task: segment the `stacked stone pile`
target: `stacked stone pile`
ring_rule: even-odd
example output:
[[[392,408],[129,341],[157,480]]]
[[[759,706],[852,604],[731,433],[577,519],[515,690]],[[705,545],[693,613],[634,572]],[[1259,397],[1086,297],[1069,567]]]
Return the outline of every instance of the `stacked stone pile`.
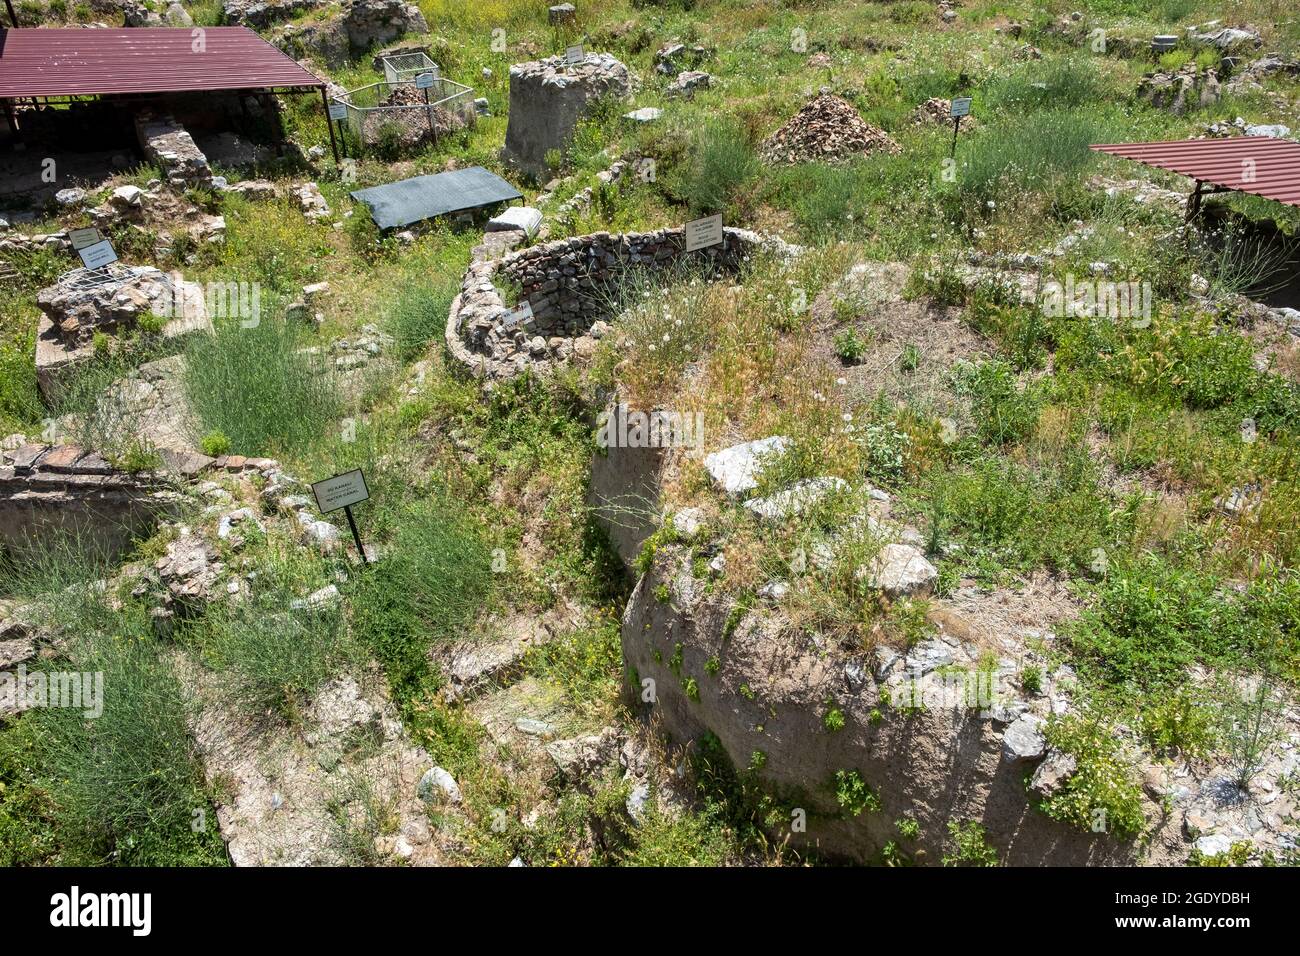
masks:
[[[766,162],[774,164],[793,164],[816,161],[833,163],[846,161],[854,157],[875,152],[898,153],[901,149],[885,132],[867,123],[850,103],[830,93],[822,93],[807,104],[788,122],[769,137],[761,147],[760,154]]]

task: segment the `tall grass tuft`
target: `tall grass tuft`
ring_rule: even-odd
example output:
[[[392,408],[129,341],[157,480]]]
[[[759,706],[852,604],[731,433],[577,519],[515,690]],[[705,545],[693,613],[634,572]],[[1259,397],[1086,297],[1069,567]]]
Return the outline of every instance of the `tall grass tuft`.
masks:
[[[166,658],[160,655],[144,606],[129,603],[118,609],[99,579],[104,570],[74,539],[53,538],[45,552],[24,565],[0,569],[0,592],[21,597],[38,624],[59,639],[60,657],[27,665],[33,670],[102,674],[102,714],[88,718],[87,707],[39,707],[28,711],[14,727],[6,728],[0,758],[17,746],[32,756],[24,781],[39,794],[62,864],[97,864],[106,860],[123,865],[222,865],[226,855],[215,825],[196,830],[191,825],[199,808],[214,820],[187,725],[182,689]],[[9,797],[0,789],[0,804]]]
[[[317,440],[342,411],[342,402],[326,358],[306,349],[303,333],[287,321],[265,319],[250,329],[235,321],[217,323],[212,335],[193,336],[186,352],[185,391],[196,419],[197,437],[218,430],[229,438],[232,452],[248,455],[281,455],[301,450]]]
[[[289,721],[297,719],[309,697],[357,656],[347,635],[338,599],[309,602],[304,596],[321,588],[324,576],[316,562],[302,559],[288,562],[274,559],[260,567],[256,594],[249,600],[210,609],[203,639],[204,657],[222,673],[223,690],[237,707],[253,715],[271,714]]]
[[[959,165],[958,186],[963,197],[983,202],[1010,194],[1047,189],[1067,178],[1074,179],[1094,157],[1089,148],[1090,144],[1110,140],[1111,124],[1086,109],[1064,109],[1057,111],[1030,114],[1022,119],[997,122],[978,137],[970,137]]]
[[[707,215],[726,211],[740,205],[743,192],[757,177],[761,167],[754,148],[742,126],[732,119],[710,119],[692,132],[686,157],[667,176],[666,186],[670,194],[690,207],[692,213]]]
[[[442,333],[452,302],[459,290],[459,283],[454,279],[448,278],[439,282],[418,285],[404,288],[384,315],[382,327],[393,339],[397,356],[404,362],[412,361],[422,355],[428,345]]]
[[[433,643],[451,638],[461,632],[479,612],[492,590],[492,553],[480,529],[468,517],[459,501],[446,494],[414,503],[403,516],[386,555],[367,574],[356,581],[351,596],[353,630],[361,643],[369,647],[386,667],[391,685],[401,693],[415,691],[430,675],[428,652]]]

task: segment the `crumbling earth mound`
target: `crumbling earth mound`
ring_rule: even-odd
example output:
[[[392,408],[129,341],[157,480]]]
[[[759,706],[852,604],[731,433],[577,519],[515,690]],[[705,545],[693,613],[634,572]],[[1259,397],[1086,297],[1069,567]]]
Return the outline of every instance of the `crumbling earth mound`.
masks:
[[[804,162],[845,162],[857,156],[880,152],[895,154],[901,149],[888,134],[866,122],[852,105],[842,98],[829,93],[822,93],[807,104],[788,122],[769,137],[760,148],[761,159],[771,164],[796,164]]]

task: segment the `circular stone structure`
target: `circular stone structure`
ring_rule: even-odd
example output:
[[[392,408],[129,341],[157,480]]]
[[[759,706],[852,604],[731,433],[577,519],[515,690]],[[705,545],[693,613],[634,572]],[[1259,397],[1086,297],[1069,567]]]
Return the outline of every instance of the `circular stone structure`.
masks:
[[[558,240],[515,252],[498,259],[473,263],[463,277],[461,290],[453,302],[446,326],[446,342],[451,355],[473,375],[493,380],[512,378],[529,368],[546,373],[556,362],[590,355],[609,315],[609,293],[631,269],[660,271],[677,264],[689,264],[707,272],[735,274],[745,256],[765,250],[787,257],[798,253],[798,247],[742,229],[724,228],[722,243],[686,253],[683,227],[640,233],[615,234],[604,232]],[[519,289],[518,301],[508,302],[501,291],[501,287]]]
[[[606,97],[624,99],[631,94],[631,77],[628,69],[621,61],[606,53],[587,53],[579,63],[567,66],[563,57],[554,57],[512,65],[509,72],[510,103],[508,127],[501,160],[524,174],[540,178],[548,173],[547,154],[552,150],[565,150],[579,120],[593,102]]]

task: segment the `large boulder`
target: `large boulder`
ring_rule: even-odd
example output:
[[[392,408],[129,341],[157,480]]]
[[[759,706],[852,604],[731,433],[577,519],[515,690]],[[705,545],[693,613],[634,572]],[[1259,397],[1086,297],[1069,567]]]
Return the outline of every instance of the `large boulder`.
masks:
[[[738,495],[757,489],[759,477],[768,459],[777,457],[789,447],[789,440],[783,436],[773,436],[740,444],[707,455],[704,459],[704,466],[718,488],[730,495]]]
[[[403,0],[352,0],[345,8],[342,24],[350,44],[355,50],[366,50],[378,44],[390,43],[409,33],[428,33],[428,25],[418,7]]]
[[[528,175],[540,178],[548,174],[547,154],[553,150],[564,151],[578,122],[594,102],[605,97],[626,98],[631,93],[631,78],[627,67],[611,55],[590,53],[578,64],[568,67],[561,56],[517,64],[510,68],[510,99],[509,120],[502,160]]]

